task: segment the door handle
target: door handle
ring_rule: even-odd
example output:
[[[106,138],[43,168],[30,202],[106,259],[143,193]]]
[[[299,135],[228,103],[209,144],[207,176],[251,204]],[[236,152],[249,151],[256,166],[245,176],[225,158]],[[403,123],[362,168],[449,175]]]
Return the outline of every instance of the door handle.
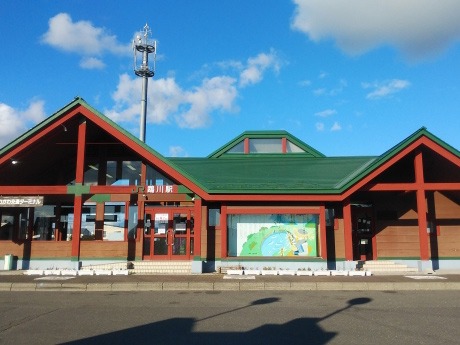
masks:
[[[166,233],[166,244],[168,247],[169,243],[169,229]]]

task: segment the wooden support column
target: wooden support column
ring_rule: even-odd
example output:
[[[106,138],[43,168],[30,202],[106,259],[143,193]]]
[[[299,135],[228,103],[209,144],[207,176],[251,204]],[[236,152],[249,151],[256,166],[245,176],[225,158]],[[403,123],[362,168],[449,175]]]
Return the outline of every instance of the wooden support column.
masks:
[[[353,259],[353,250],[352,229],[352,225],[351,206],[350,201],[351,200],[347,199],[344,201],[343,210],[344,232],[345,257],[346,261],[352,261]]]
[[[228,242],[227,237],[228,239],[227,232],[227,206],[222,205],[221,208],[220,230],[221,244],[221,259],[227,258],[228,254]]]
[[[326,260],[327,258],[327,247],[326,226],[326,216],[325,207],[323,204],[320,208],[319,224],[320,242],[320,254],[322,258]]]
[[[424,185],[423,158],[422,154],[420,151],[416,156],[414,161],[415,173],[415,181],[417,188],[416,192],[417,206],[418,221],[419,231],[420,255],[420,260],[428,260],[429,258],[428,242],[427,227],[427,206]]]
[[[80,245],[81,223],[83,199],[81,192],[76,191],[74,198],[74,219],[72,237],[72,244],[71,255],[72,261],[79,261],[80,255]],[[76,169],[76,173],[75,186],[82,186],[84,181],[85,152],[86,144],[86,121],[84,121],[79,124],[78,133],[77,156]]]
[[[203,223],[202,220],[202,211],[203,213],[202,204],[202,199],[199,197],[195,197],[194,206],[194,226],[195,224],[194,231],[194,251],[193,249],[194,256],[201,260],[202,255],[201,254],[201,232]]]

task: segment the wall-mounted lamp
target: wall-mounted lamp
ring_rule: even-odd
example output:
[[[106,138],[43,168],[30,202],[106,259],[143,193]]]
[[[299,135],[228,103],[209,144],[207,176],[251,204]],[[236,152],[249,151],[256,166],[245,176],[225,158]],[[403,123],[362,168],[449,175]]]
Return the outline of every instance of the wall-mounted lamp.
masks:
[[[63,128],[64,132],[67,132],[67,127],[65,125],[61,124],[61,125]]]
[[[14,166],[15,165],[19,163],[17,160],[12,159],[11,162]]]

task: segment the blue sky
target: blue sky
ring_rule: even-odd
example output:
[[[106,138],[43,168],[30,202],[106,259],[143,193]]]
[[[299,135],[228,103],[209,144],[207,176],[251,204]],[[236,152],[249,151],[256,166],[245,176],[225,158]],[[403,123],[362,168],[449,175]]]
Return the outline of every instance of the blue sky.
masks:
[[[205,156],[246,130],[286,130],[328,156],[357,155],[379,155],[423,126],[454,147],[460,150],[460,20],[460,2],[456,0],[435,1],[431,0],[236,0],[226,1],[204,0],[107,1],[1,0],[0,8],[0,147],[6,144],[79,96],[138,137],[142,80],[134,75],[131,41],[147,22],[152,30],[152,38],[158,42],[155,76],[149,80],[148,111],[146,142],[162,154],[168,156]]]

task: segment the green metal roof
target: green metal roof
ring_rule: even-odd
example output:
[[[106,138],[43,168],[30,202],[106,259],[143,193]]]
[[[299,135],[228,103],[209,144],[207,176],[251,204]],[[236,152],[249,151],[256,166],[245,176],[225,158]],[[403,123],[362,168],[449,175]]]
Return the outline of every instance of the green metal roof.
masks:
[[[243,157],[231,159],[185,158],[169,158],[172,163],[190,176],[209,193],[250,194],[258,193],[267,194],[329,194],[340,192],[343,186],[343,182],[353,177],[356,173],[365,169],[374,161],[375,157],[355,157],[311,158],[298,156],[280,155],[275,157],[271,156]]]

